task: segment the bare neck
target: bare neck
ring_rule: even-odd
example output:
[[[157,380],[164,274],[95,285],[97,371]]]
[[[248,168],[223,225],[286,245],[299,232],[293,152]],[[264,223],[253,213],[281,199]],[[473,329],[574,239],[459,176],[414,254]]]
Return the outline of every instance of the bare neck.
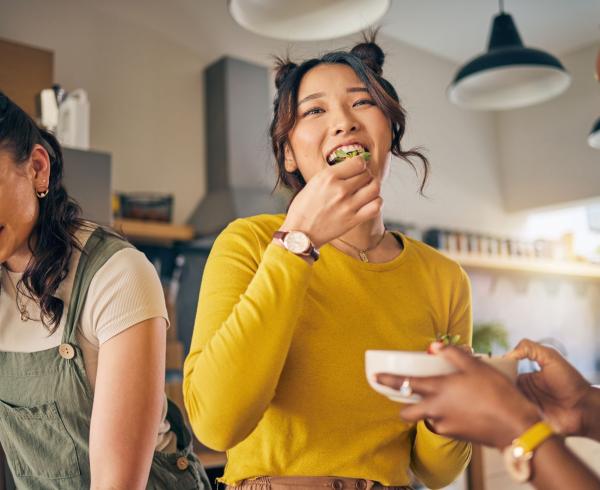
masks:
[[[6,260],[3,264],[10,272],[24,272],[26,269],[32,257],[32,253],[29,248],[28,240],[17,249],[13,255]]]

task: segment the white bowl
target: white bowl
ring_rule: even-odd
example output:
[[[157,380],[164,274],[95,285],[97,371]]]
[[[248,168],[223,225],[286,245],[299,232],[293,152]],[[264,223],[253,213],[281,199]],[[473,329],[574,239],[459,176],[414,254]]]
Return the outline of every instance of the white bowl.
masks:
[[[374,390],[395,402],[404,403],[416,403],[422,399],[416,394],[406,397],[397,390],[380,384],[376,382],[375,375],[379,373],[387,373],[411,377],[425,377],[451,374],[458,370],[442,357],[418,351],[398,351],[368,350],[365,354],[365,367],[368,383]],[[514,383],[517,377],[517,360],[496,356],[490,357],[486,355],[476,354],[479,359],[491,365],[503,373]]]
[[[404,396],[397,390],[377,383],[375,377],[376,373],[387,373],[412,377],[419,377],[443,375],[456,372],[456,368],[447,361],[439,356],[428,354],[424,352],[406,351],[367,350],[365,354],[365,366],[368,383],[374,390],[394,401],[402,403],[416,403],[422,399],[419,395],[413,394],[408,397]]]
[[[495,368],[501,372],[511,380],[511,382],[516,383],[518,374],[518,362],[517,360],[504,357],[500,356],[489,356],[485,354],[475,354],[475,357],[488,364]]]

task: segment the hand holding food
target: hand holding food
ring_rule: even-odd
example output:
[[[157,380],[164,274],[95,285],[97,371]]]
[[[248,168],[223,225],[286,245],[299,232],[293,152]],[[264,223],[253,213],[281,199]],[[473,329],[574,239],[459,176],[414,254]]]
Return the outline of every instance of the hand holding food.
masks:
[[[523,339],[507,357],[520,360],[529,359],[538,363],[541,368],[539,372],[523,374],[518,377],[518,386],[527,398],[538,405],[555,428],[565,435],[574,435],[585,436],[590,430],[586,427],[585,418],[585,406],[594,389],[572,365],[554,348],[546,347],[527,339]]]
[[[531,425],[540,419],[540,415],[536,407],[523,396],[507,377],[491,366],[454,346],[438,347],[437,351],[439,356],[453,365],[458,372],[442,376],[416,377],[409,377],[411,391],[422,396],[422,401],[413,405],[405,406],[401,412],[401,418],[410,422],[426,419],[437,433],[449,437],[469,440],[500,448],[504,447]],[[381,373],[377,377],[377,383],[399,390],[405,382],[406,376]]]
[[[281,229],[302,231],[307,234],[317,248],[342,235],[360,223],[376,217],[380,212],[382,205],[380,182],[371,175],[364,157],[357,154],[332,165],[327,165],[309,180],[306,185],[298,194],[291,204],[286,218]],[[351,150],[352,155],[357,150]]]

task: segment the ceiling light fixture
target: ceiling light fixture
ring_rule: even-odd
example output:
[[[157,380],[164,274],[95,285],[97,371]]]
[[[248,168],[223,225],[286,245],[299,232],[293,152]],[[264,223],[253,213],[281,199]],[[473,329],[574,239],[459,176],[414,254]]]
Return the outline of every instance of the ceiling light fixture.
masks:
[[[588,137],[588,143],[591,147],[596,149],[600,149],[600,118],[598,118],[595,123]]]
[[[310,41],[330,39],[345,36],[368,28],[380,20],[390,7],[390,0],[228,0],[229,11],[234,20],[240,25],[253,33],[273,38],[294,41]]]
[[[524,46],[512,17],[504,12],[503,0],[499,0],[500,13],[494,17],[488,43],[487,52],[474,58],[459,69],[448,89],[448,96],[451,102],[468,109],[489,110],[506,110],[536,104],[552,98],[563,92],[570,85],[570,76],[558,59],[547,52]]]

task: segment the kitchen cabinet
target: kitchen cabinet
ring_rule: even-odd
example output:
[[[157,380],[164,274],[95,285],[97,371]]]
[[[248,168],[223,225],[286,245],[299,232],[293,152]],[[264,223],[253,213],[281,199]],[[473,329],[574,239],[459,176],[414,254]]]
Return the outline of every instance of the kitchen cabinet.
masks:
[[[50,88],[54,82],[53,65],[54,56],[53,52],[2,39],[0,39],[0,58],[3,62],[0,66],[0,89],[29,115],[35,119],[37,115],[36,98],[43,89]]]

